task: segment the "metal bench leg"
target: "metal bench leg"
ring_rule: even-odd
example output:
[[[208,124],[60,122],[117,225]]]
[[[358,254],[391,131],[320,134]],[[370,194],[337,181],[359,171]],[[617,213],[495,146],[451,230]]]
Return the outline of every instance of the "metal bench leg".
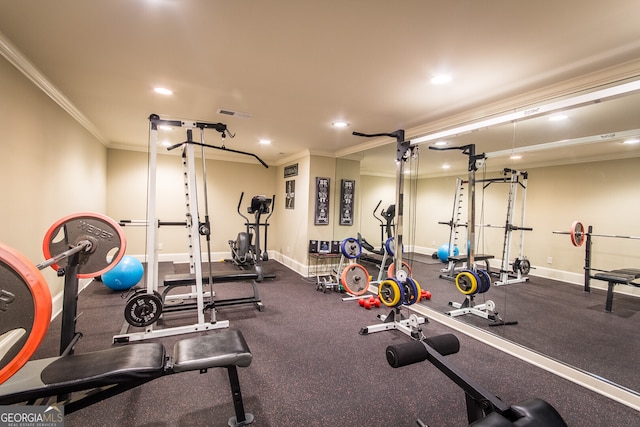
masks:
[[[237,427],[247,425],[252,423],[255,417],[250,413],[245,413],[240,386],[236,365],[232,365],[227,367],[233,401],[236,415],[229,419],[228,424],[231,427]]]
[[[608,284],[608,289],[607,293],[605,311],[610,312],[612,312],[613,292],[614,287],[617,283],[609,281]]]

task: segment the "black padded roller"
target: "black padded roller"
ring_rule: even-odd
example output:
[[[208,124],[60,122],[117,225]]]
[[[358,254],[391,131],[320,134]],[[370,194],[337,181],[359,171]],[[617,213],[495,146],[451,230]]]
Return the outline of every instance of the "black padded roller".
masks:
[[[455,335],[451,334],[444,334],[436,336],[423,339],[425,340],[423,341],[434,349],[439,353],[444,356],[457,353],[460,349],[460,345],[459,341]]]
[[[424,345],[422,341],[413,341],[397,345],[388,346],[386,350],[386,357],[390,366],[396,368],[424,361],[428,358],[429,352],[425,344],[431,347],[439,353],[444,356],[458,352],[460,347],[459,342],[456,336],[452,334],[445,334],[424,339]]]
[[[424,361],[428,356],[428,351],[421,341],[411,341],[406,343],[388,346],[386,350],[386,357],[390,366],[396,368]]]

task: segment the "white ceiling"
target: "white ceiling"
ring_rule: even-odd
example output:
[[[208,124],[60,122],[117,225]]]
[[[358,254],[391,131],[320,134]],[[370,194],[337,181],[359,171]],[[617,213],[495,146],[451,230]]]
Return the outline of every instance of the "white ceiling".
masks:
[[[567,80],[580,84],[580,77],[618,66],[622,77],[640,77],[640,2],[634,0],[589,1],[433,0],[326,0],[232,1],[210,0],[120,0],[100,1],[74,0],[0,0],[0,53],[16,52],[20,63],[29,65],[66,99],[88,127],[109,147],[146,151],[150,115],[227,124],[235,138],[225,140],[226,147],[255,153],[271,165],[280,165],[305,152],[330,156],[350,154],[373,144],[351,132],[378,133],[404,129],[413,136],[453,116],[469,117],[496,112],[498,100],[511,99],[541,100],[550,93],[567,91]],[[524,121],[504,132],[509,137],[474,140],[480,151],[490,152],[526,144]],[[434,153],[419,166],[437,175],[441,161],[456,163],[455,153]],[[428,80],[440,72],[450,73],[454,80],[448,85],[434,86]],[[567,154],[538,152],[535,164],[558,161]],[[228,117],[216,113],[220,108],[251,114],[251,118]],[[639,128],[637,100],[631,118],[619,127]],[[155,85],[170,88],[175,93],[168,97],[153,93]],[[207,144],[221,144],[218,133],[207,130]],[[351,123],[347,129],[334,129],[329,125],[339,119]],[[638,146],[622,151],[623,156],[640,156]],[[610,123],[592,132],[620,132]],[[181,130],[172,131],[174,142],[186,139]],[[462,166],[451,168],[451,173],[466,169],[466,159],[459,159]],[[260,138],[272,139],[270,147],[257,144]],[[586,154],[592,158],[599,154],[596,144]],[[550,141],[534,137],[530,143],[538,144]]]

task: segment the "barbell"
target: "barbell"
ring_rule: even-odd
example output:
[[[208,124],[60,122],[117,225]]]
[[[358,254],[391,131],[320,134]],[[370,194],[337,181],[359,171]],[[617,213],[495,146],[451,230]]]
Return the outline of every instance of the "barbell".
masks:
[[[570,231],[553,231],[553,234],[557,234],[570,235],[571,242],[574,246],[578,247],[583,245],[585,241],[587,236],[603,237],[614,238],[629,239],[640,240],[640,236],[615,235],[611,234],[598,234],[586,231],[584,226],[581,221],[575,220],[572,224]]]
[[[29,360],[46,334],[51,320],[52,310],[52,300],[49,287],[40,270],[50,266],[60,272],[73,257],[78,264],[77,277],[82,278],[96,277],[114,268],[124,255],[126,243],[122,230],[113,220],[103,215],[92,213],[81,213],[65,217],[53,224],[45,234],[42,247],[47,260],[35,266],[28,258],[9,246],[0,243],[0,384],[9,378]]]

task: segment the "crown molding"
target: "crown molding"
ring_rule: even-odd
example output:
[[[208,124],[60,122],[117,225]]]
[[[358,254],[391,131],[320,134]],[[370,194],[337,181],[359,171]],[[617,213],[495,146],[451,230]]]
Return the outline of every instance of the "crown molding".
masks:
[[[78,122],[81,125],[85,128],[99,141],[108,148],[110,145],[108,140],[88,118],[81,113],[73,103],[68,99],[36,68],[16,46],[12,44],[8,38],[0,31],[0,54],[4,57],[24,75]]]

